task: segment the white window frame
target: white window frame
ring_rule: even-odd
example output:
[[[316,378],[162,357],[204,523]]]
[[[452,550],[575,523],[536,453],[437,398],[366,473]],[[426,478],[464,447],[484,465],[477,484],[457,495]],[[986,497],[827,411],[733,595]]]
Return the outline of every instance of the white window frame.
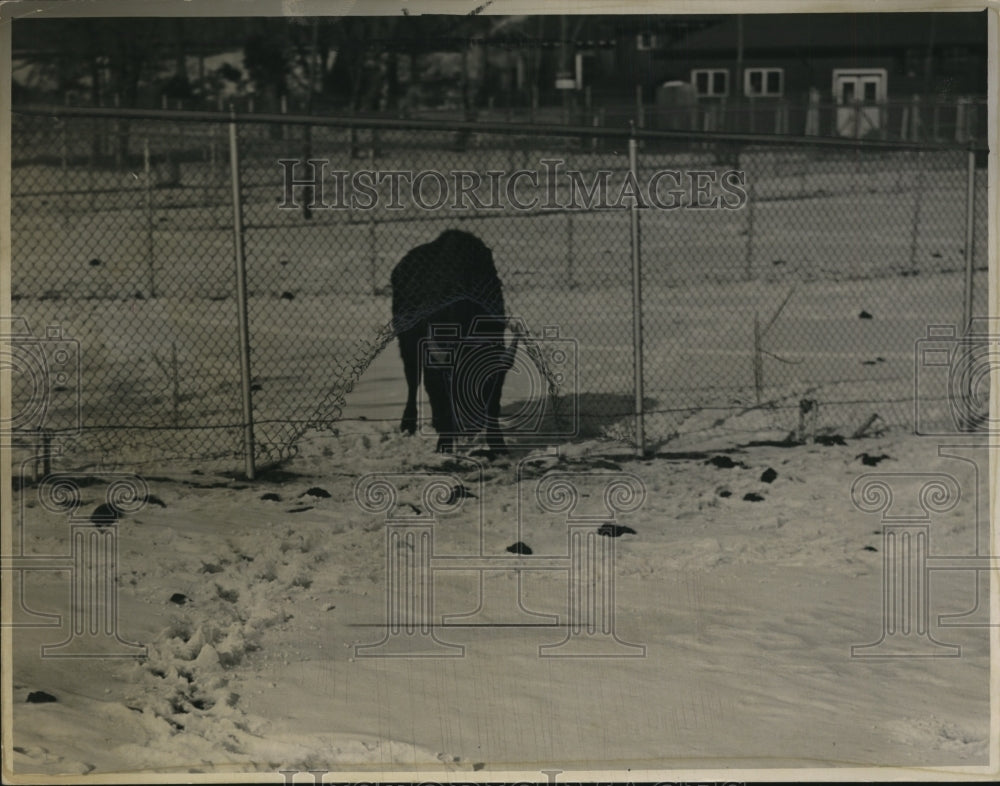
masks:
[[[746,97],[778,98],[783,97],[784,85],[784,69],[779,67],[754,67],[744,69],[744,77],[743,92]],[[769,73],[777,73],[779,76],[779,88],[777,92],[770,92],[767,87],[768,77]],[[750,78],[752,73],[761,73],[762,92],[751,92],[751,80]]]
[[[888,73],[886,68],[834,68],[832,72],[832,93],[835,103],[842,105],[839,98],[838,81],[840,77],[877,78],[876,95],[875,103],[883,103],[887,100],[888,92]]]
[[[690,71],[690,81],[698,97],[726,97],[729,95],[730,79],[729,69],[723,68],[697,68]],[[709,88],[708,92],[703,93],[698,91],[697,82],[697,75],[703,73],[708,74],[708,84]],[[725,76],[725,88],[723,92],[714,92],[714,75],[722,72]]]
[[[658,42],[656,33],[637,33],[636,38],[636,51],[648,51],[656,49]]]

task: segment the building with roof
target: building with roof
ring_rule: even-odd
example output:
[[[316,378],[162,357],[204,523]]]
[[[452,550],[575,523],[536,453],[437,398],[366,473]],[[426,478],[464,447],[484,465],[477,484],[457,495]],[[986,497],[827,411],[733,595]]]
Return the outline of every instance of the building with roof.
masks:
[[[985,135],[986,111],[987,20],[985,12],[940,12],[928,13],[731,14],[675,40],[658,34],[655,24],[646,31],[619,37],[612,63],[609,58],[590,73],[593,94],[630,100],[639,87],[646,126],[786,133],[831,133],[851,136],[962,138]],[[661,88],[689,84],[696,99],[696,112],[674,105],[672,96],[689,94]]]

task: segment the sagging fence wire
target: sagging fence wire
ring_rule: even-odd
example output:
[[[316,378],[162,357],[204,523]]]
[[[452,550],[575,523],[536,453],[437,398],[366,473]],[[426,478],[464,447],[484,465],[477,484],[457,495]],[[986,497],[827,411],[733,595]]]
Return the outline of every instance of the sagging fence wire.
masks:
[[[526,343],[537,395],[570,407],[574,437],[636,440],[635,416],[642,403],[647,442],[654,445],[696,433],[750,407],[776,428],[794,429],[788,418],[806,395],[819,399],[824,427],[852,429],[874,412],[898,428],[912,424],[914,400],[948,420],[946,378],[921,391],[914,370],[916,346],[932,324],[955,324],[961,342],[970,293],[973,313],[985,313],[986,175],[981,155],[966,148],[694,134],[637,134],[635,178],[645,185],[660,173],[662,202],[679,190],[676,205],[639,210],[643,397],[636,399],[631,219],[619,197],[630,173],[627,130],[475,126],[470,124],[363,120],[236,118],[250,380],[241,386],[235,283],[230,118],[216,114],[61,110],[15,114],[13,165],[13,308],[37,330],[60,323],[80,346],[81,390],[53,391],[45,428],[74,438],[75,450],[121,451],[195,457],[246,457],[243,399],[249,391],[255,428],[251,457],[261,465],[286,458],[310,428],[396,420],[396,413],[350,411],[347,400],[388,344],[389,271],[408,250],[455,226],[477,234],[493,249],[510,312],[536,340]],[[368,209],[306,209],[310,186],[288,185],[280,160],[309,161],[325,161],[328,171],[473,173],[485,178],[458,208],[450,200],[430,211],[410,200],[398,209],[385,182],[376,185]],[[570,342],[578,387],[553,392],[546,352]],[[488,206],[489,172],[523,173],[509,191],[518,205]],[[601,205],[572,201],[597,183],[611,196]],[[733,182],[726,173],[744,176],[746,200],[735,206]],[[81,424],[61,397],[80,396]],[[696,210],[694,200],[727,200],[728,205]],[[556,161],[562,177],[546,184]],[[768,331],[753,330],[775,314]]]

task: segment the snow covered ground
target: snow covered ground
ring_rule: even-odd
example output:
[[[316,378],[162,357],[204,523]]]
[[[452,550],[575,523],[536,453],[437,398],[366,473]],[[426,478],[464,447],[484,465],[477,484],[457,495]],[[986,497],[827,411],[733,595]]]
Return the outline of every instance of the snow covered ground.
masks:
[[[653,404],[646,433],[657,454],[641,459],[605,435],[628,435],[632,366],[626,222],[616,215],[474,218],[464,223],[496,248],[510,308],[537,332],[554,320],[580,347],[581,410],[598,424],[554,452],[522,447],[497,460],[436,456],[431,438],[398,435],[402,388],[394,348],[367,367],[333,431],[296,433],[297,456],[251,483],[238,477],[236,460],[166,461],[146,446],[104,454],[86,446],[56,464],[65,486],[27,484],[13,495],[16,555],[45,567],[18,573],[16,622],[50,626],[13,628],[13,747],[6,762],[17,774],[258,773],[313,769],[440,780],[495,779],[513,770],[542,781],[541,770],[665,770],[669,781],[695,769],[819,768],[985,766],[990,752],[986,573],[942,568],[989,553],[986,454],[973,437],[914,437],[910,432],[916,348],[930,325],[955,323],[961,311],[961,262],[962,211],[930,211],[914,226],[914,172],[856,170],[860,190],[802,166],[800,174],[753,180],[769,199],[756,207],[753,258],[747,250],[746,215],[644,219],[646,396]],[[217,455],[233,448],[213,427],[236,423],[228,213],[215,180],[193,178],[206,194],[157,213],[155,263],[173,285],[168,294],[150,298],[146,202],[89,172],[74,212],[46,204],[52,193],[18,197],[16,247],[16,309],[36,329],[58,322],[87,352],[80,396],[88,427],[120,422],[151,429],[196,423],[192,453]],[[388,319],[388,299],[372,292],[401,254],[438,231],[430,223],[398,222],[373,234],[374,224],[274,214],[275,174],[246,183],[258,440],[280,442],[287,421],[314,422],[318,400],[346,377],[336,369]],[[52,658],[77,623],[111,624],[84,616],[111,531],[118,546],[116,634],[147,649],[145,658]],[[764,348],[789,363],[764,366],[767,407],[753,407],[752,328],[790,297]],[[90,521],[115,483],[135,481],[141,475],[143,498],[113,523]],[[820,401],[819,442],[785,446],[803,396]],[[946,417],[945,374],[919,392],[936,417]],[[432,640],[386,625],[399,617],[434,626]],[[396,489],[388,532],[375,475]],[[911,516],[913,539],[886,540],[897,515]],[[450,657],[375,657],[384,637],[398,656],[436,648]],[[628,507],[628,493],[604,494],[617,480],[630,484],[634,509],[613,515],[606,500]],[[862,646],[884,640],[894,654],[953,656],[872,658]],[[113,188],[125,205],[93,209],[94,194]],[[984,272],[976,271],[974,314],[986,313]],[[960,205],[959,181],[936,194],[941,205]],[[18,169],[23,185],[46,182],[35,164]],[[560,657],[576,646],[625,657]],[[884,613],[885,599],[914,602],[903,615]],[[881,416],[865,438],[849,437],[876,410]],[[514,381],[505,392],[507,405],[531,393]],[[846,243],[840,225],[862,227]],[[128,438],[94,428],[108,443]],[[63,218],[58,232],[41,207]],[[921,552],[939,561],[922,572]],[[446,493],[424,497],[437,480]]]
[[[973,613],[957,621],[986,621],[985,577],[968,570],[931,571],[925,633],[899,628],[888,638],[913,655],[931,651],[956,657],[852,658],[852,646],[874,643],[883,636],[883,530],[877,488],[852,501],[852,484],[865,473],[887,474],[894,514],[928,510],[931,556],[986,554],[985,450],[940,447],[981,444],[967,438],[923,439],[898,431],[842,444],[762,445],[712,452],[688,444],[643,460],[613,442],[565,444],[557,453],[521,449],[495,460],[436,456],[430,439],[400,436],[389,424],[359,422],[340,434],[310,433],[294,461],[252,483],[189,465],[144,466],[147,503],[118,519],[118,636],[148,648],[146,659],[40,657],[40,647],[66,640],[72,619],[68,571],[24,571],[23,599],[34,612],[62,615],[62,627],[13,630],[13,770],[19,774],[166,772],[174,774],[298,770],[412,772],[437,780],[482,777],[503,771],[584,770],[905,766],[986,766],[989,752],[988,628],[943,625],[939,615]],[[576,492],[585,532],[612,521],[603,493],[609,482],[626,478],[640,494],[612,522],[634,530],[614,539],[613,636],[645,650],[597,643],[601,653],[641,657],[542,657],[570,635],[567,513],[539,507],[538,488],[560,477]],[[424,547],[419,539],[392,541],[396,562],[387,562],[386,517],[359,504],[372,473],[386,477],[398,494],[390,512],[433,530],[434,569],[432,623],[438,640],[465,648],[461,657],[375,657],[364,647],[386,637],[388,569]],[[26,555],[67,554],[67,513],[44,501],[48,492],[30,484],[13,498]],[[75,475],[78,515],[90,517],[116,476],[107,468]],[[954,479],[943,499],[921,494],[931,472]],[[421,493],[427,482],[442,478],[451,493],[434,501]],[[394,641],[405,655],[424,645],[405,634]],[[598,570],[584,578],[607,590],[609,573]],[[506,549],[520,539],[534,554],[517,556]],[[607,556],[608,537],[582,541]]]

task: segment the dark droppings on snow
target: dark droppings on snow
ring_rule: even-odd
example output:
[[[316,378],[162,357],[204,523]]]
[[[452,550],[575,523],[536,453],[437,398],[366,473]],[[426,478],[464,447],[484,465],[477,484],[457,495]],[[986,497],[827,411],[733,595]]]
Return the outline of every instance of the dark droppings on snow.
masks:
[[[803,441],[794,439],[790,437],[782,440],[754,440],[740,446],[741,448],[762,447],[772,447],[784,449],[788,449],[800,447],[805,444]]]
[[[843,446],[847,444],[844,437],[838,434],[832,434],[830,435],[819,435],[815,437],[814,441],[818,444],[825,446],[829,446],[838,445]]]
[[[745,469],[749,467],[741,461],[735,461],[729,457],[724,455],[716,455],[704,463],[713,465],[720,469],[737,467]]]
[[[862,464],[869,466],[877,466],[881,461],[892,458],[888,454],[872,455],[866,452],[863,452],[855,457],[856,459],[860,459]]]
[[[331,494],[323,488],[314,486],[305,491],[301,496],[311,496],[319,498],[330,498]]]
[[[774,469],[769,467],[762,474],[760,478],[762,482],[767,483],[772,483],[777,477],[777,473]]]
[[[173,603],[177,605],[182,605],[186,604],[190,600],[187,596],[182,593],[174,593],[169,597],[169,602]],[[214,571],[206,571],[209,572],[216,572]]]
[[[305,512],[313,509],[313,506],[303,506],[294,508],[287,510],[288,513],[296,513]]]
[[[743,498],[744,501],[756,502],[764,500],[764,497],[754,492],[750,492],[745,494]]]
[[[263,501],[271,501],[280,502],[281,498],[279,494],[272,492],[268,492],[259,497]]]
[[[601,525],[597,531],[599,535],[609,537],[619,537],[625,534],[636,534],[636,531],[630,527],[609,522]]]
[[[92,513],[90,519],[93,524],[99,527],[109,525],[115,523],[120,517],[121,513],[114,505],[107,503],[101,503]]]
[[[33,691],[28,694],[26,701],[28,703],[51,703],[59,701],[55,696],[44,691]]]
[[[506,551],[514,554],[531,555],[533,552],[529,546],[522,542],[519,541],[507,547]]]

